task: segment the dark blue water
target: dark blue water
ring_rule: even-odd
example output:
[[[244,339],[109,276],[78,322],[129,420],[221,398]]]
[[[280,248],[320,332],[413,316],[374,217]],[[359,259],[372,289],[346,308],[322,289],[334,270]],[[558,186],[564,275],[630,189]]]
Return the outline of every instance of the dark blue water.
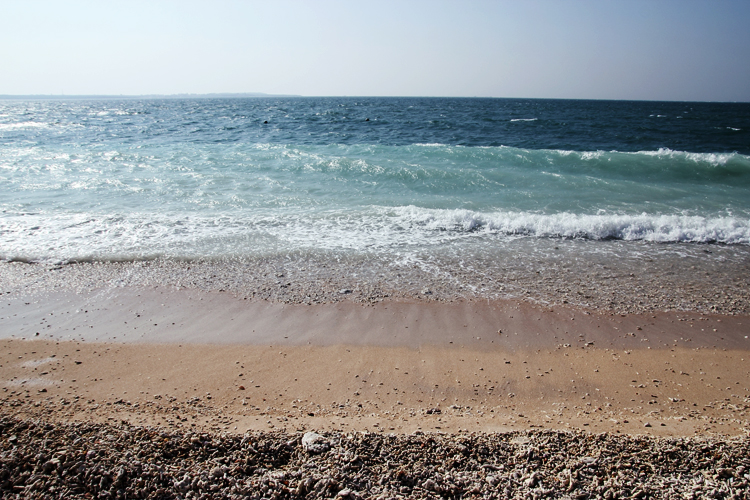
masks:
[[[509,99],[407,98],[249,98],[245,99],[221,99],[0,102],[3,118],[58,126],[37,131],[0,129],[2,144],[37,140],[42,143],[91,143],[154,144],[175,142],[206,143],[257,143],[302,145],[355,144],[373,144],[395,146],[418,144],[434,144],[469,146],[508,146],[517,148],[586,151],[651,151],[665,148],[678,151],[714,153],[736,152],[750,156],[750,103],[731,103]]]

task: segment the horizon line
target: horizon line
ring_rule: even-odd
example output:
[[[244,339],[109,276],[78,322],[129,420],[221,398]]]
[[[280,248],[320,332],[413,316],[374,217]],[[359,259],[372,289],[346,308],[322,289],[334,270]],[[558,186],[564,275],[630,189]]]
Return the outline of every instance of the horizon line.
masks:
[[[563,97],[507,97],[485,96],[415,96],[411,95],[395,96],[361,95],[312,95],[290,94],[274,94],[258,92],[222,92],[220,93],[187,93],[165,94],[0,94],[0,100],[8,99],[13,100],[36,99],[40,100],[77,99],[187,99],[214,98],[262,98],[267,97],[278,98],[408,98],[441,99],[509,99],[545,100],[613,101],[650,102],[715,103],[750,103],[750,101],[690,100],[636,99]]]

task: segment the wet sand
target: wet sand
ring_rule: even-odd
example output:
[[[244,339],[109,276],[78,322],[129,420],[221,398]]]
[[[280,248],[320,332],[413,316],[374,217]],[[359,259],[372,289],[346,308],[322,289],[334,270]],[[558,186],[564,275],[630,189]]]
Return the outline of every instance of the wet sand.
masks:
[[[312,305],[345,302],[372,304],[385,301],[449,303],[506,300],[549,306],[566,305],[584,310],[627,314],[666,311],[691,311],[707,314],[750,315],[750,247],[738,245],[662,245],[643,242],[524,239],[502,242],[488,241],[483,249],[462,249],[459,243],[452,251],[400,259],[387,258],[377,255],[316,252],[257,257],[198,260],[161,259],[117,262],[45,263],[0,262],[0,293],[13,296],[43,295],[52,292],[92,294],[125,288],[217,292],[252,301]]]

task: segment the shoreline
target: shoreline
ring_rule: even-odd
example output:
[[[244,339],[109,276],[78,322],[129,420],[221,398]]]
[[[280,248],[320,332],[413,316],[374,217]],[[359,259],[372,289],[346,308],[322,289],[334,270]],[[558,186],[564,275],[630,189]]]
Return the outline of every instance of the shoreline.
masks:
[[[0,261],[0,292],[12,296],[44,295],[52,292],[79,293],[130,288],[223,293],[244,300],[287,304],[312,305],[338,303],[373,304],[388,302],[447,303],[509,300],[546,307],[565,306],[592,312],[623,314],[690,311],[701,314],[750,315],[750,247],[741,245],[675,245],[640,242],[525,239],[508,240],[499,247],[490,246],[449,253],[409,254],[403,256],[350,252],[296,252],[260,257],[197,259],[154,258],[149,260],[89,261],[74,263],[35,263]]]
[[[162,279],[180,263],[156,263],[148,266],[101,264],[69,266],[54,271],[38,265],[0,264],[4,295],[0,307],[0,376],[5,414],[50,419],[104,421],[114,418],[135,424],[215,431],[327,429],[374,430],[403,433],[428,430],[451,433],[464,429],[483,433],[535,428],[675,436],[710,434],[739,436],[750,432],[750,371],[744,368],[750,355],[750,316],[710,314],[686,311],[651,311],[629,314],[564,305],[544,305],[516,299],[441,301],[436,299],[406,300],[390,297],[371,303],[356,303],[348,292],[332,303],[305,305],[247,298],[232,292],[162,284]],[[150,275],[154,283],[142,283]]]
[[[568,306],[541,306],[513,300],[441,302],[386,300],[369,306],[346,301],[315,305],[294,305],[239,298],[227,293],[131,285],[74,293],[69,290],[23,295],[5,293],[0,308],[0,377],[7,414],[64,421],[118,421],[188,430],[239,432],[277,429],[375,430],[402,433],[431,430],[452,433],[460,431],[495,432],[537,428],[670,436],[715,435],[746,435],[750,430],[750,371],[744,368],[750,355],[750,317],[676,312],[621,314],[588,311]]]

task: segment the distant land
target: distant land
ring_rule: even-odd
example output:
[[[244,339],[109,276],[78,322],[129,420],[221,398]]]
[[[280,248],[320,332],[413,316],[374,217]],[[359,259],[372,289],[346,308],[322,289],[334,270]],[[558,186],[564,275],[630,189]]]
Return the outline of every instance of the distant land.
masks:
[[[207,94],[170,94],[126,95],[51,95],[43,94],[21,95],[0,95],[0,100],[5,99],[30,100],[76,100],[99,99],[189,99],[212,98],[241,98],[264,97],[302,97],[298,95],[278,94],[252,93],[211,93]]]

